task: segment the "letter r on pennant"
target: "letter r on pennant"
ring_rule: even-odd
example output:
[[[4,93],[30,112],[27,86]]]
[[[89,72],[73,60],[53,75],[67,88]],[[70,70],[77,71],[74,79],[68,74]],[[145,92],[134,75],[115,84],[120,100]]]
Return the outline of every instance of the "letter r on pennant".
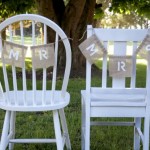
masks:
[[[125,62],[121,61],[118,61],[118,69],[116,70],[121,71],[126,71],[125,68],[126,65]]]
[[[46,59],[48,59],[47,52],[46,50],[40,50],[39,53],[40,60],[43,60],[43,58]]]

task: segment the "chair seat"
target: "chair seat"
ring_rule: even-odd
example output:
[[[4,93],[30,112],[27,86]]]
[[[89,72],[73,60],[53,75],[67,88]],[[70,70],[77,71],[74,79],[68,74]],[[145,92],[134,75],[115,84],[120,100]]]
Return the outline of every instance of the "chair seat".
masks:
[[[6,101],[5,100],[1,100],[0,103],[0,108],[5,110],[16,111],[43,111],[54,110],[63,108],[69,104],[70,99],[70,95],[67,91],[65,97],[61,97],[61,91],[55,91],[53,96],[53,100],[52,104],[50,100],[52,96],[52,92],[47,90],[44,94],[44,102],[42,105],[42,96],[43,91],[37,90],[35,93],[35,103],[33,103],[33,91],[26,91],[26,102],[24,105],[24,92],[22,91],[17,91],[16,94],[18,101],[18,103],[17,104],[13,103],[15,102],[15,93],[14,91],[10,91],[9,94],[9,101],[11,101],[11,103],[6,103]],[[4,97],[7,97],[6,94],[7,93],[4,93]]]
[[[146,106],[145,98],[146,96],[146,91],[143,89],[137,89],[137,93],[135,89],[134,88],[134,92],[132,89],[123,92],[123,90],[117,89],[113,90],[105,89],[98,89],[100,90],[93,92],[93,90],[90,94],[90,101],[91,99],[90,105],[93,106],[125,106]],[[86,90],[82,90],[81,92],[83,99],[86,99]]]

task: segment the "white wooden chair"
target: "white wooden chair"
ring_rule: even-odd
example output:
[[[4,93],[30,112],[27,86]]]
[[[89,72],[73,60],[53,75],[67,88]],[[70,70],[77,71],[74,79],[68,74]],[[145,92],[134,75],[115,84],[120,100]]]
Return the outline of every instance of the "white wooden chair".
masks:
[[[26,63],[24,55],[21,50],[18,53],[15,51],[9,54],[9,59],[20,60],[15,58],[19,57],[22,53],[23,63],[21,68],[16,67],[15,63],[11,64],[7,64],[5,57],[3,54],[8,48],[4,48],[2,38],[0,40],[0,46],[2,51],[3,77],[1,76],[1,80],[4,76],[5,89],[3,86],[4,92],[4,97],[0,102],[0,109],[6,110],[1,139],[0,146],[0,150],[5,150],[9,144],[9,149],[12,150],[14,146],[14,143],[56,143],[58,150],[63,150],[65,145],[69,150],[71,147],[66,121],[64,112],[64,108],[69,104],[70,100],[70,94],[66,91],[68,83],[70,73],[71,61],[71,51],[70,44],[65,34],[61,28],[57,24],[50,20],[46,18],[39,15],[29,14],[21,14],[9,18],[0,24],[0,36],[2,37],[2,32],[4,29],[9,36],[10,37],[6,40],[12,42],[10,43],[15,43],[16,41],[14,38],[14,25],[18,26],[21,39],[20,45],[27,45],[34,46],[38,45],[47,44],[47,39],[48,29],[52,29],[55,34],[54,43],[53,58],[50,57],[47,52],[42,51],[41,55],[37,52],[41,57],[49,58],[55,61],[51,68],[51,72],[48,72],[48,70],[45,66],[41,65],[41,75],[42,79],[41,90],[39,90],[39,86],[37,89],[37,69],[30,64]],[[16,112],[41,112],[43,111],[52,111],[54,124],[55,138],[53,139],[15,139],[15,124]],[[64,67],[65,67],[64,71],[65,72],[61,71],[62,75],[62,84],[60,89],[56,89],[57,80],[58,52],[59,46],[59,42],[63,43],[64,47],[63,49],[65,54],[64,63],[65,61]],[[44,37],[44,40],[40,42],[37,38],[37,27],[41,28],[43,32],[42,36]],[[29,79],[27,78],[27,74],[26,70],[28,64],[28,71],[31,70],[31,78]],[[25,40],[25,36],[26,32],[31,38],[28,44]],[[21,73],[22,83],[18,82],[18,71]],[[12,76],[9,75],[7,70],[10,65],[12,69]],[[22,89],[18,89],[18,84],[22,84]],[[48,73],[50,74],[52,73],[51,78],[46,77]],[[12,85],[10,85],[10,77],[12,81]],[[10,50],[16,50],[13,48]],[[28,22],[30,25],[29,27]]]
[[[136,54],[135,52],[137,48],[139,43],[143,40],[147,33],[148,29],[108,29],[94,28],[90,25],[88,25],[87,30],[87,38],[94,34],[98,37],[98,39],[102,41],[106,49],[109,47],[109,42],[111,42],[112,50],[111,49],[111,55],[118,56],[125,56],[129,52],[132,57],[132,66],[133,64],[130,81],[130,85],[126,88],[127,78],[118,76],[112,77],[112,85],[108,87],[108,72],[109,54],[110,52],[104,53],[102,59],[102,73],[100,78],[101,82],[97,81],[99,83],[99,87],[91,87],[92,78],[91,80],[92,71],[91,70],[92,66],[88,60],[86,62],[86,89],[81,91],[82,105],[82,150],[90,150],[90,130],[91,126],[109,126],[107,125],[116,126],[134,126],[134,150],[140,150],[140,141],[142,141],[144,150],[149,150],[149,128],[150,106],[150,52],[148,52],[147,72],[146,79],[146,83],[145,87],[136,87],[137,83],[136,74]],[[105,118],[113,118],[117,117],[121,118],[134,118],[134,122],[109,122],[95,121],[91,118],[101,118]],[[142,117],[144,120],[144,132],[142,132],[141,125],[141,121]],[[127,50],[128,45],[130,45],[130,51]],[[132,45],[127,42],[132,42],[133,46]],[[144,79],[140,79],[144,82]]]

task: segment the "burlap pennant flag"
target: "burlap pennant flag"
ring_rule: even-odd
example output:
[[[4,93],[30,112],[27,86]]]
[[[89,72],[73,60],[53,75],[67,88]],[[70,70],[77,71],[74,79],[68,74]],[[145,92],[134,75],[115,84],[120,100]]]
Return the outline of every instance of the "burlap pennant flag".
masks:
[[[137,47],[136,54],[137,54],[142,58],[147,59],[147,51],[150,51],[150,29],[148,29],[148,33],[138,48]]]
[[[55,57],[54,56],[54,44],[43,44],[45,45],[33,46],[31,47],[32,55],[32,64],[35,69],[42,68],[47,68],[51,66],[54,66]]]
[[[87,60],[92,64],[96,62],[96,61],[102,57],[103,57],[103,53],[106,53],[107,52],[105,48],[101,42],[96,36],[95,34],[93,35],[84,41],[79,45],[79,47],[81,51]]]
[[[16,44],[8,41],[4,41],[4,47],[2,53],[2,61],[6,64],[12,65],[18,67],[22,68],[23,66],[24,68],[25,57],[27,50],[27,46]]]
[[[118,78],[127,77],[131,77],[132,73],[132,56],[109,56],[109,76],[114,77],[120,77]]]

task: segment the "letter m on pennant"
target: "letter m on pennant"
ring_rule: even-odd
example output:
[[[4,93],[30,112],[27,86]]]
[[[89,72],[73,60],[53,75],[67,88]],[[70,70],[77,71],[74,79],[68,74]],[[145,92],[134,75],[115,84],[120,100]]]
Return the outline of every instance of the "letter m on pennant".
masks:
[[[17,51],[15,52],[12,48],[9,53],[9,59],[15,58],[15,60],[18,60],[19,55],[19,51]]]
[[[92,44],[88,47],[85,49],[90,52],[90,56],[94,55],[97,51],[98,53],[98,49],[95,49],[95,43]]]
[[[101,42],[97,37],[96,35],[93,35],[87,39],[80,44],[79,47],[81,51],[87,60],[92,64],[96,62],[96,61],[102,57],[103,57],[103,53],[106,53],[106,50]]]

